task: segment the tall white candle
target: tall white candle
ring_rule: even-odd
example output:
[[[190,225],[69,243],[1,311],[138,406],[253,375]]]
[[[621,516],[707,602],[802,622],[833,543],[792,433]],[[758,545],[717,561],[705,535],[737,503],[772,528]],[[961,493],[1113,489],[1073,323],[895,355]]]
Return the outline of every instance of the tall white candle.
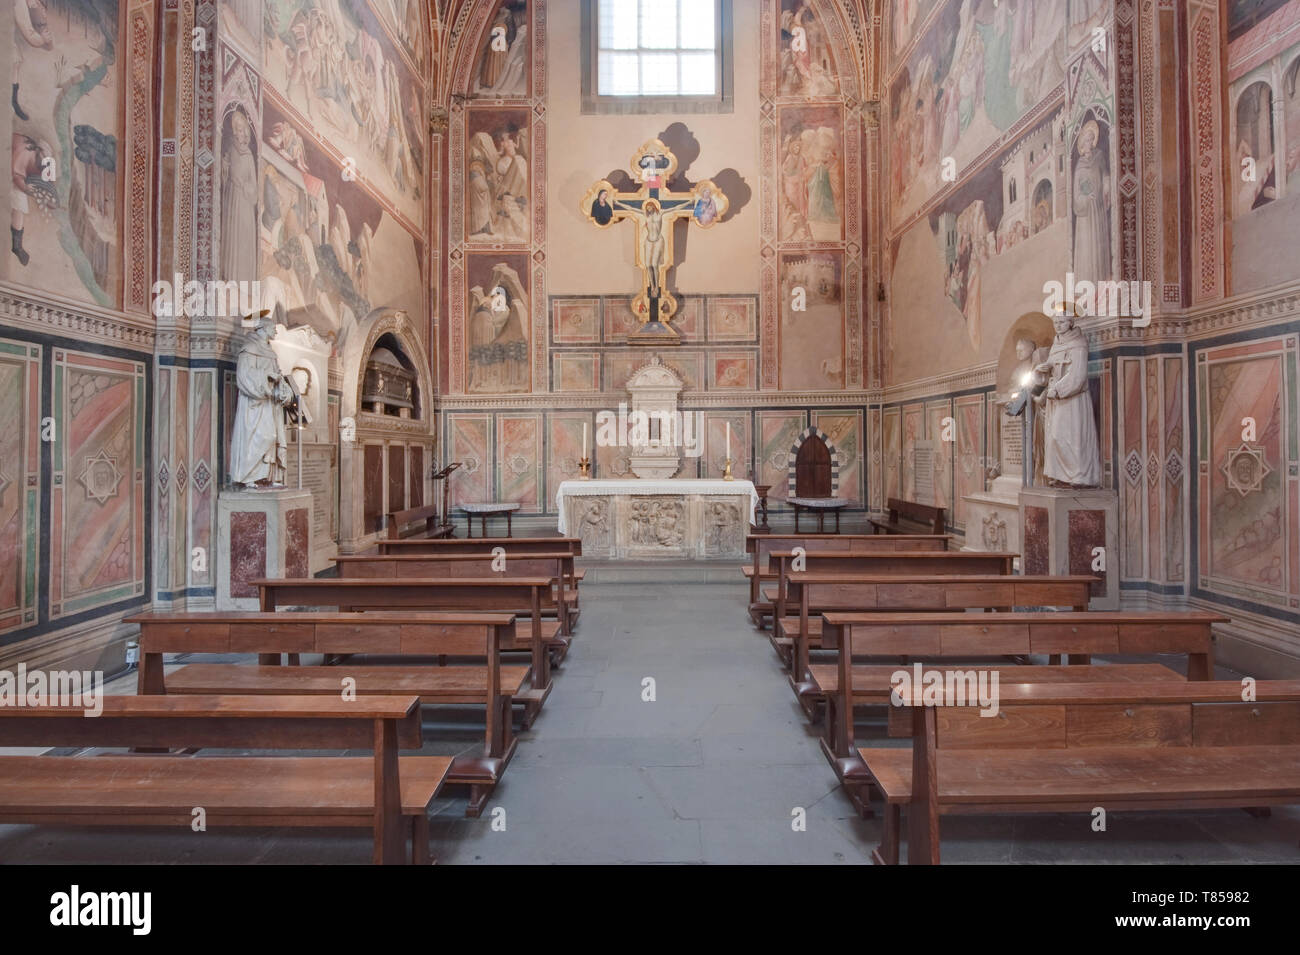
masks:
[[[582,455],[585,459],[588,455],[588,426],[586,422],[583,422],[582,426],[583,430],[583,450]]]
[[[730,423],[726,421],[726,456],[729,461],[731,456],[730,451],[730,438],[731,434]]]

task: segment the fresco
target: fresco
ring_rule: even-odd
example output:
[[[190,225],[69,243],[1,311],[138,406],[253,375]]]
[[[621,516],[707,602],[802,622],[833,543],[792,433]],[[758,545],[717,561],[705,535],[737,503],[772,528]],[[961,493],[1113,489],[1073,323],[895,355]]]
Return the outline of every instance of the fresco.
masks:
[[[15,4],[11,100],[12,140],[11,247],[3,274],[17,283],[49,289],[103,306],[114,307],[119,302],[121,217],[118,204],[120,116],[118,71],[119,7],[117,0],[24,0]]]
[[[780,189],[779,238],[784,242],[835,242],[843,237],[843,171],[841,159],[841,119],[838,107],[795,107],[782,110],[780,128]]]
[[[465,229],[467,242],[527,244],[530,234],[530,215],[531,177],[529,165],[528,110],[477,110],[470,114],[467,124],[467,137]]]
[[[780,388],[788,390],[835,390],[841,388],[844,380],[843,261],[842,253],[814,252],[810,253],[783,253],[780,258],[781,295],[780,342]],[[803,289],[803,310],[797,310],[795,306],[795,288]]]
[[[524,97],[528,95],[531,45],[527,4],[521,0],[503,0],[498,5],[483,36],[482,45],[473,75],[473,89],[476,96],[497,98]]]
[[[1065,0],[1005,0],[949,0],[929,32],[918,42],[889,90],[889,118],[892,128],[891,168],[893,173],[891,196],[895,221],[902,219],[942,186],[942,160],[951,157],[961,170],[1064,79],[1062,36],[1065,25]]]
[[[267,101],[263,126],[259,229],[260,265],[263,293],[285,302],[291,325],[309,324],[324,338],[335,338],[378,306],[401,308],[416,316],[422,312],[422,245],[358,182],[345,180],[338,165],[282,111]]]
[[[467,347],[468,391],[472,393],[519,393],[530,391],[530,379],[528,257],[522,254],[503,256],[487,254],[468,256],[466,282],[469,287],[467,307]]]
[[[421,87],[369,7],[361,0],[266,0],[262,26],[264,45],[264,75],[268,94],[287,102],[308,126],[308,131],[351,163],[354,176],[373,183],[413,223],[422,223],[422,189],[425,116]]]
[[[834,96],[839,90],[838,75],[828,39],[820,16],[812,7],[810,0],[782,0],[779,26],[780,70],[779,94],[783,96],[812,97]]]

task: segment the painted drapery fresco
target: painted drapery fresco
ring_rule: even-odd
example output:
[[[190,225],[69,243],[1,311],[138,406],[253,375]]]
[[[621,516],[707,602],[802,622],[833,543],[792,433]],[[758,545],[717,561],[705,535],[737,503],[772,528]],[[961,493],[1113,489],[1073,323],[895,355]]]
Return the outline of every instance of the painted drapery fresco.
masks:
[[[120,280],[119,140],[121,135],[118,67],[119,3],[115,0],[19,0],[14,4],[11,91],[12,144],[11,245],[3,274],[18,283],[49,289],[103,306],[118,305]]]

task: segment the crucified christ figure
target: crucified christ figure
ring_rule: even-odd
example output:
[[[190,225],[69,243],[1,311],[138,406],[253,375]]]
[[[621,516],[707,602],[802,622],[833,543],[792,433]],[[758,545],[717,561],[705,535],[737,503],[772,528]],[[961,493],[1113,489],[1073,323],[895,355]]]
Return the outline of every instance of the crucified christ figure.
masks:
[[[641,264],[648,272],[648,297],[655,300],[660,296],[659,275],[666,261],[666,239],[663,227],[663,215],[659,204],[651,198],[642,204],[616,200],[615,206],[627,211],[636,219],[641,220],[640,243]]]

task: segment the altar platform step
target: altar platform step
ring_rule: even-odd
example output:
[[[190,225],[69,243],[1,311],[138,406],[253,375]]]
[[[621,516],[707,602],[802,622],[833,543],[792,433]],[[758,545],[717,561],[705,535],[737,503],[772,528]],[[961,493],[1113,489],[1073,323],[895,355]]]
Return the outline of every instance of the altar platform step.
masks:
[[[734,560],[688,560],[676,559],[654,560],[607,560],[579,558],[576,565],[586,570],[584,585],[592,583],[656,583],[701,584],[736,583],[743,580],[740,570],[747,562]]]

